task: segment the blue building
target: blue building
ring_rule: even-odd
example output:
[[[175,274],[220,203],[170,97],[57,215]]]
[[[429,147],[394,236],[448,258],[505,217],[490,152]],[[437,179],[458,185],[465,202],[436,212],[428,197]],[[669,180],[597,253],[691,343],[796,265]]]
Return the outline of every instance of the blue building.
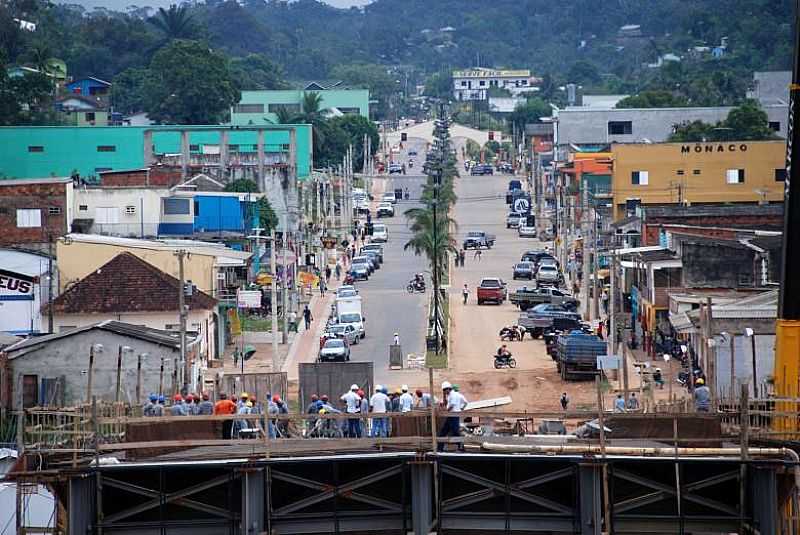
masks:
[[[207,237],[239,237],[246,234],[258,224],[256,202],[263,194],[257,194],[222,192],[183,192],[162,199],[162,217],[157,230],[160,236],[193,236],[198,238]]]
[[[67,89],[70,93],[79,94],[86,97],[94,97],[106,99],[109,97],[112,83],[96,78],[90,77],[78,79],[65,85]]]

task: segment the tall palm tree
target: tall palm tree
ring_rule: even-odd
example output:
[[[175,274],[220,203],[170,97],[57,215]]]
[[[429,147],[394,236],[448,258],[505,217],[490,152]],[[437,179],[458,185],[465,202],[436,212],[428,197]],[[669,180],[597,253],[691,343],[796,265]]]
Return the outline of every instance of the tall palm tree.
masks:
[[[403,213],[409,222],[409,228],[413,234],[404,246],[404,250],[411,250],[418,256],[425,256],[429,261],[432,273],[440,280],[447,274],[447,259],[449,254],[458,252],[457,245],[452,233],[452,229],[456,228],[457,224],[444,210],[437,210],[435,226],[432,207],[410,209]]]
[[[196,28],[194,19],[185,4],[179,6],[172,4],[168,9],[160,8],[155,16],[150,18],[150,22],[164,33],[168,40],[177,39],[187,39],[196,36]]]

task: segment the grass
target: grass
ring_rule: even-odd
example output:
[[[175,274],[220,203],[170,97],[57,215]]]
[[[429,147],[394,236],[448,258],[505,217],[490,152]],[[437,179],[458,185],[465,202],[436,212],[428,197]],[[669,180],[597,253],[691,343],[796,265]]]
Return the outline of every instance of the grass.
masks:
[[[243,331],[256,332],[264,332],[271,331],[271,318],[263,318],[256,316],[243,316],[240,318],[242,329]]]
[[[426,367],[429,367],[437,369],[445,369],[448,367],[449,345],[437,354],[432,351],[426,351]],[[449,299],[446,293],[444,298],[440,300],[440,305],[446,326],[449,322]]]

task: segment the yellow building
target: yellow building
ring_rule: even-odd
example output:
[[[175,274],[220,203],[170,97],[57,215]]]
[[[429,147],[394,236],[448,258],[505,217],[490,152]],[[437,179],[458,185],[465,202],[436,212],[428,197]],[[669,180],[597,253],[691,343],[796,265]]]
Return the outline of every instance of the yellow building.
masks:
[[[637,205],[750,203],[782,201],[785,175],[786,141],[735,141],[704,143],[613,144],[611,150],[613,162],[612,186],[613,190],[614,221],[633,214]]]

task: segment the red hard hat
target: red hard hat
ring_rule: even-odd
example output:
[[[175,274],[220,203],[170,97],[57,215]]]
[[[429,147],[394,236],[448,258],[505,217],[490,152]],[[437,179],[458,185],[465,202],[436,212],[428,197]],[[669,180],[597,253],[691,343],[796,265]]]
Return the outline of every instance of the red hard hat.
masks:
[[[364,391],[360,389],[357,392],[357,393],[360,397],[364,397]]]
[[[183,399],[181,395],[179,394],[175,394],[173,398],[174,401],[182,401]]]
[[[276,394],[276,395],[273,396],[273,402],[277,403],[278,402],[280,401],[280,396]]]
[[[209,400],[209,394],[207,393],[203,393],[202,395],[202,399],[205,400]]]
[[[194,398],[192,394],[188,394],[186,397],[186,401],[190,403],[192,402]]]

